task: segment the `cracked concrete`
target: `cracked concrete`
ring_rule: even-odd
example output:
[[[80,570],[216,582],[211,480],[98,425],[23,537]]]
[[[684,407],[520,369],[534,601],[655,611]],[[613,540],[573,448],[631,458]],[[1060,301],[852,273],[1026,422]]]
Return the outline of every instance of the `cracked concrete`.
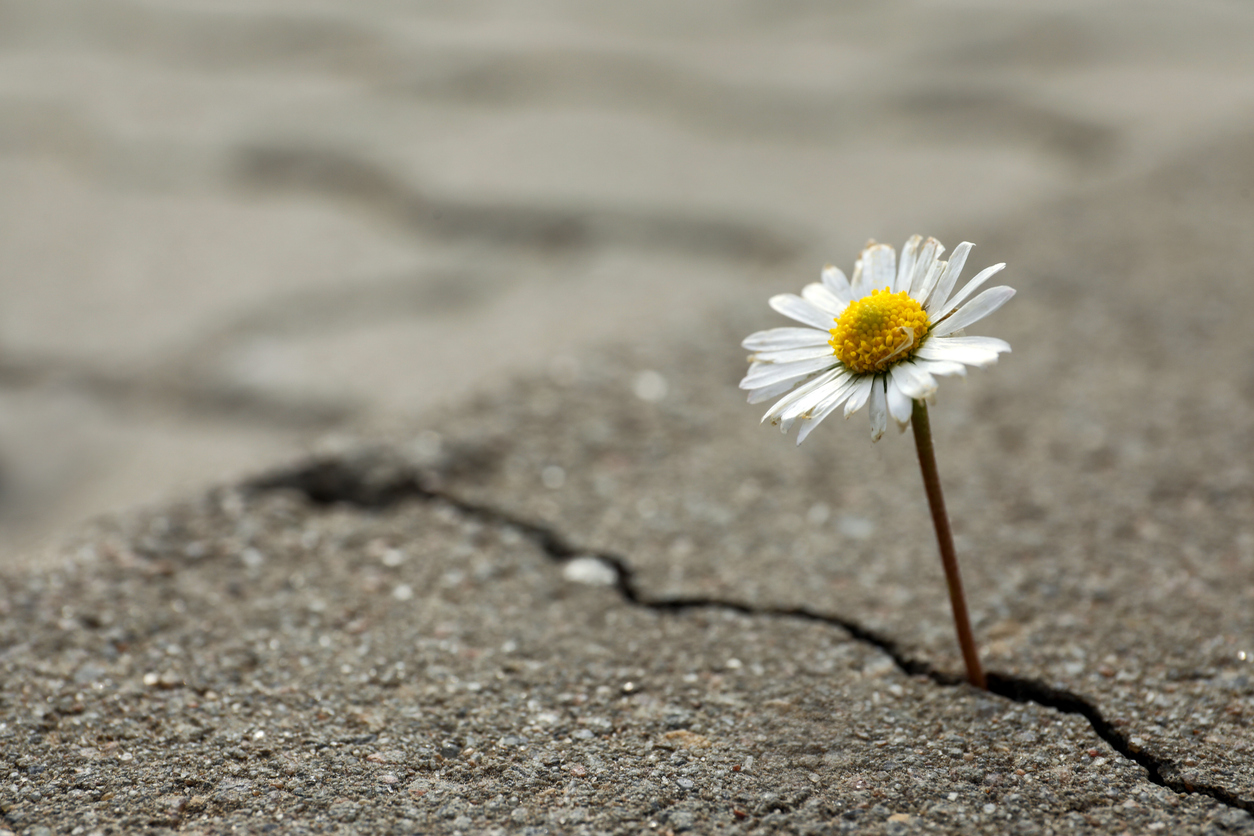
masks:
[[[88,828],[152,826],[199,832],[271,825],[314,832],[422,831],[686,832],[1246,832],[1254,830],[1251,736],[1249,471],[1233,449],[1247,449],[1249,355],[1230,335],[1253,290],[1228,276],[1249,255],[1240,217],[1213,209],[1254,186],[1246,142],[1234,141],[1137,184],[1038,216],[1041,239],[992,238],[987,249],[1022,254],[1025,292],[997,320],[1017,350],[997,368],[948,385],[933,416],[976,625],[997,694],[979,694],[962,684],[918,478],[902,438],[871,446],[863,420],[816,434],[803,450],[759,425],[734,386],[743,362],[720,349],[771,315],[755,308],[665,343],[591,353],[429,418],[426,430],[333,451],[191,501],[99,524],[43,569],[6,574],[4,657],[4,740],[14,759],[0,802],[13,832],[69,821]],[[1077,236],[1105,217],[1137,217],[1138,226],[1108,240]],[[1116,252],[1122,283],[1089,281]],[[1222,379],[1193,372],[1197,354],[1230,372]],[[1127,240],[1165,241],[1140,256]],[[1077,242],[1073,250],[1045,250],[1059,238]]]
[[[7,578],[5,680],[3,737],[14,768],[0,789],[3,822],[16,832],[124,829],[212,833],[277,826],[285,832],[698,832],[1049,833],[1079,829],[1222,833],[1254,828],[1254,820],[1205,796],[1179,794],[1148,782],[1140,768],[1106,747],[1083,719],[906,674],[878,649],[824,623],[705,607],[671,610],[628,602],[613,588],[571,582],[527,529],[429,497],[368,511],[350,504],[312,505],[296,490],[219,490],[199,500],[99,526],[44,576]]]
[[[0,3],[0,338],[0,539],[0,833],[274,830],[289,832],[1253,832],[1254,443],[1249,198],[1254,192],[1248,10],[1225,5],[1016,8],[950,4],[909,10],[918,28],[898,26],[899,6],[738,5],[712,20],[660,5],[546,4],[523,22],[509,3],[418,9],[371,3],[209,9],[174,3]],[[996,694],[957,684],[960,666],[909,439],[868,443],[865,416],[818,431],[801,450],[764,427],[736,389],[744,334],[780,323],[763,302],[850,258],[869,232],[897,243],[917,228],[953,244],[970,237],[980,265],[1005,260],[1019,296],[988,325],[1016,347],[998,368],[945,384],[932,420],[974,618]],[[34,548],[85,515],[143,500],[153,506],[89,525],[58,546]]]
[[[966,679],[958,673],[939,670],[931,663],[903,652],[897,642],[839,614],[826,614],[807,606],[787,607],[754,606],[736,600],[690,596],[655,597],[640,589],[633,567],[619,555],[595,552],[571,543],[553,528],[513,516],[500,508],[469,503],[434,487],[444,481],[448,468],[424,471],[377,449],[346,459],[323,459],[258,478],[246,486],[250,492],[291,491],[318,505],[343,505],[372,510],[385,510],[409,499],[449,505],[467,519],[517,531],[541,549],[549,558],[572,568],[586,564],[605,567],[600,581],[594,569],[589,583],[614,587],[625,602],[668,614],[707,609],[757,618],[776,618],[828,624],[889,656],[903,674],[925,677],[942,686],[962,686]],[[990,692],[1023,703],[1033,703],[1085,718],[1095,734],[1122,756],[1144,768],[1149,781],[1181,793],[1207,795],[1234,809],[1254,813],[1254,798],[1242,794],[1243,781],[1227,786],[1206,782],[1187,766],[1196,766],[1196,752],[1186,750],[1182,760],[1146,748],[1137,728],[1128,729],[1126,719],[1109,717],[1089,698],[1039,681],[992,670],[988,674]],[[569,579],[587,573],[587,568],[574,575],[569,569],[564,573]]]
[[[0,561],[22,563],[81,518],[236,477],[257,462],[294,457],[323,433],[409,426],[427,410],[610,339],[657,339],[741,295],[750,300],[858,247],[869,233],[899,241],[918,228],[955,242],[1047,202],[1146,177],[1168,160],[1191,156],[1218,135],[1249,128],[1251,13],[1232,4],[1062,4],[948,3],[917,6],[740,4],[711,18],[665,4],[543,3],[522,15],[512,3],[404,6],[373,0],[319,2],[316,8],[266,0],[241,8],[180,2],[0,2],[0,486]]]
[[[1037,235],[990,240],[992,259],[1024,264],[1020,295],[989,328],[1017,348],[998,368],[945,387],[933,420],[976,624],[990,668],[1083,695],[1137,751],[1161,759],[1172,786],[1220,788],[1249,808],[1254,782],[1250,754],[1254,560],[1249,462],[1251,354],[1245,341],[1227,339],[1253,304],[1254,285],[1230,279],[1231,268],[1254,258],[1242,215],[1224,210],[1254,186],[1254,170],[1243,138],[1211,148],[1204,158],[1166,168],[1148,181],[1035,217]],[[896,640],[907,656],[929,660],[943,671],[960,670],[912,448],[894,438],[873,447],[866,440],[865,415],[831,428],[801,450],[758,425],[731,387],[743,371],[739,359],[708,350],[776,320],[766,311],[756,317],[728,314],[734,326],[615,358],[588,356],[573,381],[524,384],[481,401],[474,411],[435,420],[447,449],[479,448],[495,467],[458,470],[441,487],[462,498],[551,524],[587,548],[624,556],[656,597],[731,600],[762,611],[802,607],[848,619]],[[663,369],[670,386],[657,404],[633,395],[635,376],[645,369]],[[1104,218],[1132,219],[1129,228],[1095,239],[1076,232],[1106,226]],[[1198,375],[1195,358],[1202,355],[1225,375]],[[561,468],[561,486],[544,488],[547,468]],[[1095,281],[1113,260],[1119,263],[1117,281]],[[1131,242],[1155,240],[1152,255]]]

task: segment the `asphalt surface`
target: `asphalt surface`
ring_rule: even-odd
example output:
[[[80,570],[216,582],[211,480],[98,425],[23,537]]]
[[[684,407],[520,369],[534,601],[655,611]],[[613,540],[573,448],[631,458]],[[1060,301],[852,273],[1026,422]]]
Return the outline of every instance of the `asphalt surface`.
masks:
[[[150,130],[84,146],[82,122],[7,121],[4,205],[12,303],[3,315],[10,550],[0,564],[0,835],[127,833],[1254,833],[1254,338],[1250,337],[1254,126],[1244,122],[1243,9],[1219,5],[1142,14],[933,9],[944,47],[868,8],[845,18],[798,6],[767,25],[746,5],[715,30],[601,7],[573,19],[555,7],[525,27],[497,6],[418,20],[385,4],[326,10],[303,29],[280,7],[255,15],[114,4],[92,18],[3,6],[9,71],[71,55],[88,68],[97,122]],[[847,268],[867,235],[898,245],[913,231],[977,243],[967,273],[1002,260],[1017,297],[978,328],[1014,345],[997,367],[943,383],[931,420],[990,693],[965,686],[910,436],[870,443],[867,416],[828,420],[800,447],[766,426],[738,389],[748,332],[786,323],[764,303],[815,279],[826,260]],[[835,57],[797,41],[872,60],[876,118],[857,130],[802,105],[825,98],[807,71]],[[924,143],[909,95],[923,72],[967,104]],[[694,78],[744,93],[766,71],[800,98],[713,98]],[[136,78],[167,94],[149,120],[125,121]],[[40,245],[103,218],[114,225],[76,250]],[[425,168],[369,136],[427,137]],[[614,102],[636,131],[612,144],[596,102]],[[138,40],[110,21],[123,12],[165,38]],[[675,171],[742,172],[717,190]],[[864,102],[855,74],[831,74],[845,101]],[[142,499],[147,505],[72,525],[82,514]],[[841,214],[827,215],[829,178],[844,179]],[[177,237],[220,212],[219,236]],[[859,52],[863,29],[883,34],[884,51]],[[659,146],[640,141],[655,119],[669,125]],[[558,159],[601,178],[558,178]],[[81,280],[79,296],[33,277]],[[274,107],[297,87],[307,110]],[[420,277],[357,284],[346,275]],[[21,83],[60,90],[52,73]],[[907,189],[943,161],[944,177]]]
[[[96,523],[43,566],[5,575],[3,744],[11,765],[0,803],[12,833],[127,831],[142,827],[197,832],[808,832],[1247,832],[1254,829],[1250,594],[1253,584],[1249,401],[1254,373],[1241,321],[1254,289],[1232,268],[1254,256],[1238,207],[1254,184],[1248,141],[1240,137],[1129,186],[1008,222],[975,252],[1011,261],[1007,279],[1022,291],[987,327],[1016,348],[998,367],[945,384],[932,418],[991,695],[963,685],[909,437],[870,442],[864,415],[823,428],[798,449],[741,401],[739,336],[775,321],[765,305],[728,310],[723,320],[656,343],[593,351],[445,410],[412,433],[342,440],[319,453],[190,499]]]
[[[1254,13],[1244,3],[1217,2],[975,2],[849,4],[754,2],[687,8],[659,2],[397,3],[392,0],[258,0],[245,4],[121,0],[0,2],[0,533],[0,563],[29,562],[83,518],[187,493],[299,455],[328,434],[412,428],[430,411],[606,342],[650,342],[714,316],[731,299],[748,308],[774,289],[793,286],[828,260],[847,264],[868,236],[899,244],[916,231],[983,246],[1001,219],[1147,177],[1172,161],[1201,155],[1219,138],[1254,130]]]
[[[625,579],[629,566],[563,549],[558,534],[492,509],[448,500],[416,486],[432,474],[378,451],[284,473],[256,488],[230,489],[91,531],[54,571],[7,581],[3,744],[11,769],[0,798],[11,833],[180,832],[413,833],[868,832],[1249,832],[1251,816],[1204,794],[1183,794],[1148,779],[1146,769],[1111,749],[1085,717],[909,673],[883,649],[822,617],[800,617],[714,600],[675,607]]]

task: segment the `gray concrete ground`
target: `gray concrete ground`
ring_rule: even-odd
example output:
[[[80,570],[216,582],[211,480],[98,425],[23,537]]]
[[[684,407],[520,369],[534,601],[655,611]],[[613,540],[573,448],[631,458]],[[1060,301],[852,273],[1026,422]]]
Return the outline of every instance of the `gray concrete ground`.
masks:
[[[1008,229],[1033,229],[1022,243],[993,235],[989,245],[1021,269],[1021,293],[984,330],[1007,337],[1016,348],[996,369],[944,385],[932,419],[969,584],[992,665],[1089,694],[1102,694],[1108,713],[1137,727],[1136,738],[1210,774],[1254,789],[1249,710],[1254,636],[1254,418],[1254,359],[1248,339],[1233,336],[1254,304],[1254,284],[1231,273],[1254,259],[1254,242],[1237,207],[1254,191],[1254,159],[1245,136],[1133,186],[1008,223]],[[960,666],[910,438],[870,444],[865,415],[819,429],[801,449],[755,422],[762,409],[736,404],[743,359],[712,348],[779,318],[765,309],[727,328],[635,353],[637,369],[664,369],[667,397],[655,405],[631,396],[632,379],[607,381],[592,360],[570,387],[515,391],[443,420],[442,446],[475,452],[485,463],[444,480],[451,493],[551,524],[585,547],[625,555],[646,587],[667,598],[730,598],[758,608],[808,607],[841,615],[896,638],[908,652],[955,671]],[[563,472],[560,489],[543,488],[546,468]]]
[[[247,497],[229,490],[92,533],[57,569],[14,584],[6,620],[4,747],[12,768],[0,790],[6,825],[14,833],[177,832],[859,833],[1250,832],[1254,819],[1211,799],[1155,786],[1138,766],[1114,753],[1082,718],[905,675],[883,652],[827,624],[705,606],[674,611],[635,604],[539,547],[537,532],[439,501],[405,501],[379,512],[344,506],[318,510],[290,492]]]
[[[103,4],[0,4],[0,282],[0,406],[8,551],[0,565],[0,834],[159,832],[1254,833],[1254,469],[1254,348],[1245,319],[1253,308],[1251,11],[1233,4],[1081,6],[741,4],[699,14],[658,6],[347,4]],[[972,267],[1004,260],[1019,295],[982,329],[1015,345],[999,366],[944,385],[932,418],[975,620],[995,694],[954,684],[959,663],[909,437],[870,444],[865,414],[820,428],[801,449],[763,426],[737,389],[745,333],[782,322],[764,299],[812,280],[825,260],[847,266],[868,234],[898,244],[912,231],[977,241]],[[150,506],[71,528],[81,516],[142,501]]]
[[[1235,208],[1254,187],[1250,144],[1242,136],[1128,186],[990,228],[987,248],[1021,264],[1020,295],[988,327],[1018,347],[999,367],[945,387],[933,417],[973,607],[995,694],[954,684],[958,665],[909,439],[870,444],[863,415],[825,428],[799,449],[757,421],[733,385],[744,369],[735,338],[774,319],[764,306],[735,308],[669,340],[582,353],[548,372],[427,416],[420,430],[340,445],[247,482],[88,527],[48,565],[5,575],[3,741],[12,764],[0,800],[12,833],[131,831],[141,827],[192,832],[878,832],[889,833],[1252,832],[1251,531],[1248,404],[1254,372],[1240,325],[1254,289],[1232,276],[1254,246]],[[1225,374],[1198,374],[1198,357]]]
[[[758,2],[677,7],[670,3],[397,3],[378,0],[224,3],[0,1],[0,561],[21,561],[66,527],[92,514],[158,500],[299,452],[325,433],[410,425],[427,410],[605,340],[651,340],[737,299],[747,305],[828,260],[848,260],[869,235],[896,242],[921,229],[956,244],[1010,213],[1139,177],[1252,123],[1254,12],[1238,3],[880,3]]]

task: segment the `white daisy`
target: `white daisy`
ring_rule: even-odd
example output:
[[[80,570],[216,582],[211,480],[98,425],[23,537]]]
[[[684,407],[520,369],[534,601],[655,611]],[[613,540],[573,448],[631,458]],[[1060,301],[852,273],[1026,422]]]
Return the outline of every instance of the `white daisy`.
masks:
[[[890,415],[902,431],[910,424],[913,399],[931,400],[937,388],[936,376],[965,374],[966,366],[990,367],[1011,345],[998,338],[962,335],[964,329],[1000,308],[1016,292],[1008,286],[992,287],[973,297],[974,292],[1006,265],[999,263],[980,272],[956,293],[952,293],[973,244],[964,242],[956,248],[947,262],[939,259],[945,248],[936,240],[915,235],[904,245],[899,265],[893,247],[869,241],[855,265],[852,282],[838,269],[829,265],[822,273],[822,282],[807,285],[800,296],[784,293],[770,299],[771,308],[807,326],[775,328],[750,335],[741,345],[752,352],[750,369],[739,386],[749,391],[749,403],[759,403],[784,394],[763,417],[787,432],[796,421],[801,421],[798,444],[826,417],[843,404],[845,418],[868,404],[873,441],[883,436]]]

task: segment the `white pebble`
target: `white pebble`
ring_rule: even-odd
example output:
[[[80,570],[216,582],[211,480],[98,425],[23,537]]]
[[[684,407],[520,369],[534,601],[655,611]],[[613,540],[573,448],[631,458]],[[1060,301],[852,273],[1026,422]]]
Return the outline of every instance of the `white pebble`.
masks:
[[[563,567],[563,576],[568,582],[578,583],[594,586],[614,586],[618,580],[618,574],[614,567],[599,558],[591,556],[585,556],[570,560]]]

